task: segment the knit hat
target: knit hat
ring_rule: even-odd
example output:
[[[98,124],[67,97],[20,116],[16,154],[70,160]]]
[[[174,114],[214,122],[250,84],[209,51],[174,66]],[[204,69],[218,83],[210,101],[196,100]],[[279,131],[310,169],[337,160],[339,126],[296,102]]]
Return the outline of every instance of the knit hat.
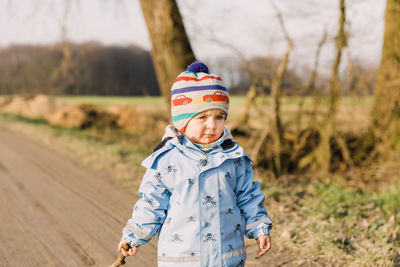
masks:
[[[172,121],[175,128],[182,133],[184,132],[187,124],[191,119],[201,112],[212,109],[218,109],[223,111],[228,115],[229,105],[229,96],[226,88],[224,87],[222,79],[217,74],[210,74],[208,68],[204,63],[199,62],[195,62],[189,65],[187,70],[178,75],[171,89],[171,105]]]

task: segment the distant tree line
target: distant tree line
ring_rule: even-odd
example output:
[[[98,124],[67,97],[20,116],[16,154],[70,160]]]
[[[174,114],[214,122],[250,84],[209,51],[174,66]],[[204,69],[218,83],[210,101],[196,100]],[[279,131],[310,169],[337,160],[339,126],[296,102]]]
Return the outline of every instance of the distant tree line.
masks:
[[[281,59],[277,57],[263,57],[258,56],[248,59],[245,63],[241,62],[234,58],[224,57],[214,59],[213,62],[215,72],[220,73],[229,87],[229,93],[232,95],[246,95],[251,86],[255,86],[262,95],[270,95],[272,83],[277,71]],[[326,96],[328,92],[329,77],[330,73],[319,73],[312,88],[306,86],[312,74],[312,70],[310,66],[298,64],[287,68],[284,74],[281,92],[283,96],[309,96],[315,94],[319,96]],[[377,66],[372,64],[366,64],[357,60],[353,60],[350,67],[346,64],[339,75],[344,78],[340,80],[344,96],[372,96],[375,83],[375,79],[377,72]]]
[[[247,60],[246,64],[232,60],[228,58],[223,58],[216,60],[220,72],[224,78],[225,82],[229,84],[229,93],[236,95],[246,95],[249,89],[252,85],[256,86],[263,94],[270,95],[272,82],[280,62],[280,59],[275,57],[264,57],[256,56]],[[284,78],[283,87],[282,88],[284,95],[297,95],[301,94],[300,90],[305,79],[295,70],[291,69],[286,71]]]
[[[33,93],[72,95],[159,95],[160,93],[151,57],[150,52],[134,45],[126,46],[104,46],[98,43],[89,42],[81,44],[70,44],[71,50],[71,65],[68,69],[67,75],[57,75],[62,63],[62,44],[48,45],[14,45],[0,50],[0,94]]]
[[[71,53],[69,66],[63,66],[63,43],[52,45],[14,45],[0,50],[0,94],[39,93],[54,95],[130,95],[137,96],[148,95],[157,96],[161,95],[151,57],[150,52],[134,45],[126,46],[106,46],[93,42],[88,42],[81,44],[69,43]],[[255,57],[248,60],[247,67],[231,58],[222,57],[213,60],[215,72],[221,73],[232,95],[245,95],[252,82],[264,95],[270,95],[272,81],[278,67],[280,59],[272,57]],[[368,95],[372,94],[376,68],[363,66],[354,61],[351,82],[347,79],[343,80],[344,94]],[[303,67],[295,69],[288,69],[285,73],[282,88],[282,95],[308,95],[311,93],[302,89],[309,75],[307,69]],[[319,83],[324,85],[327,83],[323,78]],[[173,78],[166,86],[170,88]],[[320,89],[321,94],[324,89]],[[345,77],[349,74],[343,74]]]

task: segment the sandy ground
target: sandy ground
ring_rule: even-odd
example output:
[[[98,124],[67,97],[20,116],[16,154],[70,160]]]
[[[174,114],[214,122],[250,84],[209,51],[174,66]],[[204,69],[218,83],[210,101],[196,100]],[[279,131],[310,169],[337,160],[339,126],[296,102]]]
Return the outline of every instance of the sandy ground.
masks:
[[[6,130],[0,127],[0,266],[107,266],[112,263],[117,255],[116,248],[121,236],[121,230],[131,212],[135,194],[124,190],[111,182],[105,174],[95,172],[82,167],[78,163]],[[141,248],[137,256],[129,258],[127,266],[156,266],[156,246],[154,241]]]
[[[121,235],[121,230],[130,216],[133,204],[138,195],[133,192],[129,192],[120,185],[112,181],[107,174],[94,171],[80,165],[78,159],[70,159],[17,134],[0,127],[0,266],[107,266],[113,262],[117,255],[116,248]],[[247,266],[280,266],[290,264],[287,257],[272,252],[258,259],[255,256],[257,248],[253,239],[247,248],[248,256]],[[135,257],[128,257],[126,266],[156,266],[156,239],[153,239],[149,244],[142,246]]]

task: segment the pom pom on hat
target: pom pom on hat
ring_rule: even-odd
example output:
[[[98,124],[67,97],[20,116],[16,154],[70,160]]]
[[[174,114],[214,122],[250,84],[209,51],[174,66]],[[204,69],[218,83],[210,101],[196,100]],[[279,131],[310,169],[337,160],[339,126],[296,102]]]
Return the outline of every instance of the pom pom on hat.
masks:
[[[215,109],[221,110],[228,114],[229,106],[229,96],[227,88],[225,87],[221,78],[216,74],[209,73],[209,69],[204,63],[196,61],[188,66],[187,70],[178,75],[171,89],[171,112],[173,125],[179,132],[184,133],[188,122],[198,114],[206,110]]]
[[[187,71],[195,73],[202,72],[209,74],[209,70],[207,66],[204,63],[196,61],[197,62],[194,62],[188,66]]]

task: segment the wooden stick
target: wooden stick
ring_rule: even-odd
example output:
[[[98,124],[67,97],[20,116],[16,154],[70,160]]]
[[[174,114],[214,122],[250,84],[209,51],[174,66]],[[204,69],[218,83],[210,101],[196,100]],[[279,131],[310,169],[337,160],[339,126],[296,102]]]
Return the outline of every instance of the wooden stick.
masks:
[[[112,267],[118,267],[125,264],[125,259],[126,257],[120,252],[118,257],[115,262],[111,265],[109,266]],[[122,245],[122,249],[125,249],[123,250],[128,251],[130,247],[131,246],[127,243],[125,243]]]

